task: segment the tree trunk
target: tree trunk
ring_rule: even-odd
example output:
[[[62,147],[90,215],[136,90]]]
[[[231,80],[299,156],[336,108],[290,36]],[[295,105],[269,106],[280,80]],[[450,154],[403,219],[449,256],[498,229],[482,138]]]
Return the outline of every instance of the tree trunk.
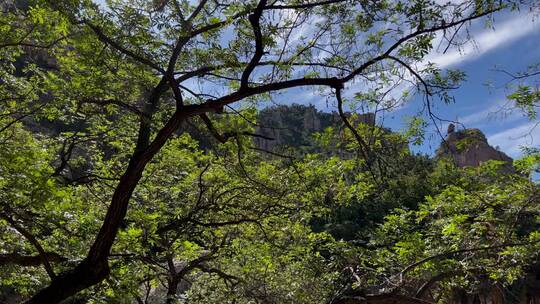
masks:
[[[97,236],[85,259],[73,269],[57,277],[46,287],[33,296],[26,304],[56,304],[80,291],[92,286],[104,280],[109,275],[108,257],[122,221],[126,214],[129,201],[134,190],[141,178],[144,169],[179,126],[188,113],[182,113],[177,111],[157,134],[151,144],[144,148],[137,147],[125,172],[122,176],[116,188],[103,223]]]
[[[166,299],[165,303],[168,304],[172,304],[176,303],[177,287],[178,289],[179,280],[175,278],[172,278],[168,280],[168,284],[167,291]]]
[[[107,277],[109,273],[109,269],[107,261],[99,263],[90,263],[86,260],[85,260],[72,270],[64,273],[54,279],[49,286],[41,291],[25,303],[30,304],[37,304],[58,303],[67,298],[73,295],[79,291],[94,285],[100,282]]]

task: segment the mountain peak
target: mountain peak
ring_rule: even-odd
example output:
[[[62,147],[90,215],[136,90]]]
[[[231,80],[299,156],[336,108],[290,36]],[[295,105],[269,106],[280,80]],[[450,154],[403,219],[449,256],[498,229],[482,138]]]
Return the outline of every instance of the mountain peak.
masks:
[[[441,144],[436,153],[436,158],[449,157],[454,160],[455,165],[459,167],[475,167],[489,160],[498,160],[506,163],[504,171],[513,172],[512,161],[514,160],[503,152],[496,149],[489,144],[485,135],[481,130],[475,128],[458,130],[457,131],[452,127],[449,126],[447,137]]]

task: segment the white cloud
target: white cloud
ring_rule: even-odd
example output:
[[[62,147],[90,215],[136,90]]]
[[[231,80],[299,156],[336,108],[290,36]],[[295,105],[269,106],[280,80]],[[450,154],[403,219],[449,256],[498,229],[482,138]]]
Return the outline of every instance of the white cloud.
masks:
[[[488,142],[493,146],[498,146],[502,152],[503,151],[513,157],[518,157],[521,153],[521,146],[527,146],[538,145],[540,142],[540,128],[537,122],[528,122],[510,129],[488,136]]]
[[[481,32],[473,35],[474,41],[468,43],[461,48],[452,50],[446,53],[433,53],[427,57],[427,61],[437,64],[439,67],[444,68],[476,58],[496,48],[512,42],[529,34],[540,29],[540,22],[535,21],[532,14],[528,14],[523,13],[517,15],[511,19],[500,24],[495,24],[493,29],[485,29]]]
[[[498,99],[497,101],[492,103],[482,110],[457,118],[457,121],[463,124],[467,127],[473,125],[477,127],[498,120],[505,121],[503,122],[507,123],[518,120],[523,117],[522,112],[518,111],[511,107],[507,99]]]
[[[540,30],[540,22],[537,22],[532,14],[521,13],[510,19],[499,24],[496,22],[493,29],[484,28],[480,31],[472,34],[473,40],[464,45],[460,48],[451,48],[445,53],[441,53],[434,50],[426,57],[424,61],[418,64],[417,69],[426,67],[428,63],[434,63],[440,68],[447,68],[453,65],[475,59],[483,55],[492,50],[510,43],[531,33],[536,30]],[[503,101],[498,101],[498,103],[491,106],[487,109],[463,117],[457,120],[465,125],[475,124],[493,119],[503,118],[507,121],[513,121],[521,117],[514,112],[500,111],[504,106]],[[391,97],[399,97],[406,91],[411,91],[414,86],[412,83],[416,79],[410,74],[406,74],[402,83],[391,92]],[[460,4],[460,0],[439,0],[443,3],[451,2]],[[434,42],[435,45],[440,42],[442,38],[441,32]]]

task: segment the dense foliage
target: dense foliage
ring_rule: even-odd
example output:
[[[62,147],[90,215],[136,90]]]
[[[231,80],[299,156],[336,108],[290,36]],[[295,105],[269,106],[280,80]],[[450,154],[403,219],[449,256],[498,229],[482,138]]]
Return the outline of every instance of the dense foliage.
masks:
[[[487,162],[478,168],[458,168],[448,159],[433,160],[410,152],[408,145],[422,140],[425,123],[420,116],[411,119],[411,128],[402,134],[366,122],[352,110],[389,111],[417,93],[425,97],[426,117],[433,118],[430,107],[436,97],[447,103],[452,99],[448,92],[465,78],[460,71],[443,71],[424,60],[436,39],[446,39],[449,47],[461,39],[460,31],[471,21],[519,7],[523,1],[356,1],[348,0],[312,1],[106,1],[106,5],[86,0],[47,1],[31,0],[1,2],[0,32],[0,300],[33,303],[291,303],[387,303],[398,300],[403,303],[448,302],[459,293],[477,294],[492,287],[511,292],[538,265],[540,205],[538,185],[529,178],[539,163],[536,153],[516,162],[516,172],[502,172],[500,162]],[[301,87],[318,89],[320,94],[335,101],[336,113],[315,132],[281,131],[284,146],[268,150],[257,143],[273,140],[260,129],[281,127],[260,110],[261,104]],[[279,107],[280,122],[299,121],[302,107]],[[387,92],[412,82],[413,87],[392,98]],[[518,95],[510,96],[521,105],[531,105]]]

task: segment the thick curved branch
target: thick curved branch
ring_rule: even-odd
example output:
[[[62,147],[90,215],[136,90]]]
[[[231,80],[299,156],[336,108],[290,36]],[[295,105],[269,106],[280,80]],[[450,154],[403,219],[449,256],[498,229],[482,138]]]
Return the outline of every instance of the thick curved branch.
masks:
[[[401,38],[393,44],[383,53],[365,62],[346,76],[341,78],[334,77],[326,78],[300,78],[274,83],[266,84],[255,87],[241,87],[238,91],[214,100],[210,100],[202,104],[192,105],[198,108],[194,111],[198,114],[217,109],[234,102],[251,96],[274,91],[297,87],[308,86],[327,86],[333,88],[337,88],[350,81],[373,65],[389,57],[391,53],[395,50],[402,44],[420,35],[446,29],[490,14],[503,8],[503,6],[480,14],[473,15],[455,22],[443,23],[441,25],[414,32]]]
[[[255,39],[255,52],[252,58],[244,70],[242,74],[240,84],[242,89],[248,87],[249,78],[251,74],[264,54],[264,50],[263,39],[261,30],[260,21],[264,7],[266,6],[267,0],[261,0],[258,4],[254,12],[248,18],[251,25],[252,26]]]
[[[0,254],[0,266],[12,264],[22,266],[38,266],[43,264],[43,259],[42,255],[23,255],[16,253],[9,253],[7,254]],[[50,263],[59,263],[68,261],[68,259],[56,253],[52,252],[46,252],[44,255]]]
[[[450,28],[491,14],[498,11],[502,10],[505,6],[500,6],[493,9],[484,12],[479,14],[474,14],[468,17],[455,21],[447,23],[443,21],[440,25],[416,31],[405,36],[399,39],[394,43],[382,54],[377,56],[366,62],[351,73],[347,76],[343,78],[344,83],[351,80],[356,76],[364,71],[368,67],[386,58],[395,50],[401,45],[409,40],[422,35],[432,33]]]
[[[218,77],[214,74],[210,73],[222,69],[232,69],[242,67],[247,65],[249,63],[242,62],[238,62],[238,64],[223,64],[211,66],[207,66],[201,67],[190,71],[178,72],[174,74],[182,74],[176,78],[177,82],[182,82],[191,78],[196,77],[201,77],[209,75]],[[283,61],[261,61],[256,64],[256,67],[263,66],[277,66],[281,65],[285,66],[308,67],[318,67],[338,70],[339,71],[350,73],[352,71],[346,68],[328,64],[319,62],[291,62],[292,58],[290,58]]]
[[[314,7],[340,3],[350,1],[348,0],[326,0],[328,1],[323,1],[308,3],[301,4],[281,5],[270,5],[265,9],[272,9],[270,10],[279,9],[299,9],[312,8]]]
[[[190,117],[209,112],[214,112],[231,103],[259,94],[296,87],[307,86],[327,86],[333,88],[342,88],[343,84],[353,79],[371,66],[384,59],[403,43],[417,36],[438,31],[476,19],[489,14],[502,8],[500,7],[453,22],[414,32],[401,38],[392,45],[386,52],[367,61],[345,77],[341,78],[334,77],[328,78],[300,78],[276,83],[264,84],[255,87],[243,86],[238,91],[216,99],[212,99],[200,104],[186,105],[177,109],[167,122],[155,136],[151,143],[151,119],[141,119],[138,138],[136,148],[126,170],[122,176],[115,190],[101,228],[85,260],[73,269],[54,279],[51,285],[41,291],[26,303],[57,303],[82,290],[98,283],[108,276],[110,270],[107,259],[122,221],[125,217],[130,199],[135,188],[139,182],[146,166],[175,132],[183,121]],[[141,63],[162,73],[166,72],[153,62],[125,48],[104,34],[101,29],[86,22],[100,39],[122,53]],[[152,93],[143,112],[150,116],[155,110],[161,96],[167,89],[168,78],[164,77]],[[235,19],[249,14],[252,9],[247,9],[232,17],[191,31],[190,39],[205,32],[220,28]],[[257,63],[260,59],[257,55],[251,60]],[[245,79],[249,78],[250,70],[246,75]]]
[[[440,25],[416,31],[400,38],[394,43],[383,53],[367,61],[355,69],[346,76],[341,79],[343,83],[350,81],[358,75],[364,72],[368,67],[389,57],[391,53],[397,49],[401,45],[409,40],[421,35],[435,32],[464,24],[465,23],[480,18],[498,11],[505,7],[501,6],[496,8],[489,10],[479,14],[475,14],[457,21],[451,22],[442,22]],[[177,78],[178,83],[184,81],[190,78],[200,76],[206,73],[223,68],[230,67],[232,68],[237,66],[218,65],[216,66],[208,66],[199,68],[199,69],[188,72]],[[248,78],[254,68],[259,65],[277,64],[274,62],[259,62],[258,59],[255,63],[251,63],[256,59],[254,55],[248,66],[251,71],[246,68],[243,75],[249,70]],[[197,31],[194,31],[191,36],[196,35]],[[289,64],[297,65],[293,63],[286,63]],[[248,12],[244,12],[241,14],[245,14]],[[222,24],[215,27],[218,27],[224,24]],[[305,65],[299,63],[298,65]]]
[[[206,0],[201,0],[197,6],[188,18],[187,17],[186,23],[190,24],[198,15],[204,7],[208,1]]]

